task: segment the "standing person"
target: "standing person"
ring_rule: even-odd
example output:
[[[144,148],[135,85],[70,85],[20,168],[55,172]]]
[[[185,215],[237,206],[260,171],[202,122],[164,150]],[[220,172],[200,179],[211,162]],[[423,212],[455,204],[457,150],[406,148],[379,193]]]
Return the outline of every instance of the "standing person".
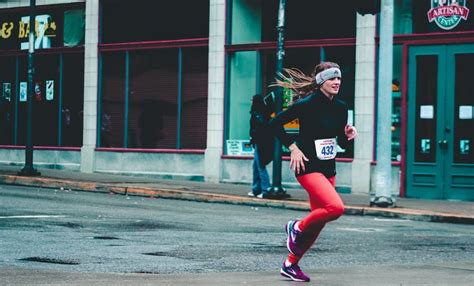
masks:
[[[357,131],[354,127],[347,124],[348,112],[346,104],[335,98],[339,91],[341,80],[341,72],[338,64],[330,62],[322,62],[316,66],[310,77],[296,69],[284,69],[286,76],[282,74],[282,81],[278,80],[276,85],[292,89],[299,99],[284,111],[279,113],[270,123],[271,128],[281,141],[290,151],[290,167],[295,173],[298,182],[308,192],[311,211],[306,217],[300,220],[290,220],[285,227],[287,234],[287,247],[290,252],[280,271],[281,275],[296,281],[307,282],[311,279],[299,268],[298,263],[305,253],[313,244],[326,223],[338,219],[344,212],[344,204],[335,189],[335,161],[337,144],[344,148],[348,142],[356,137]],[[292,141],[283,128],[284,124],[297,118],[299,119],[300,131],[296,141]]]
[[[268,127],[268,123],[270,120],[271,110],[271,106],[266,106],[264,102],[263,97],[259,94],[252,96],[250,127],[250,142],[254,148],[254,159],[252,164],[253,174],[252,191],[248,193],[250,197],[267,198],[271,197],[270,189],[271,189],[269,176],[265,166],[272,161],[273,141],[274,139]]]

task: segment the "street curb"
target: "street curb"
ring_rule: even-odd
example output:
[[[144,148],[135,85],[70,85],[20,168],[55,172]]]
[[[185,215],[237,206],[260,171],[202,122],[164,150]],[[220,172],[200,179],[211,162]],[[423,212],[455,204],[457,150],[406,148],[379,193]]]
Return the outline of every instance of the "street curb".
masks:
[[[307,211],[311,210],[307,202],[286,200],[262,199],[233,195],[219,194],[202,191],[181,190],[165,188],[156,188],[136,186],[118,186],[114,184],[100,183],[85,181],[77,181],[64,179],[37,177],[29,177],[9,175],[0,175],[0,184],[7,185],[14,185],[47,188],[61,188],[69,190],[109,193],[124,195],[142,196],[158,198],[187,200],[192,201],[214,203],[221,203],[278,208]],[[463,215],[402,208],[385,208],[353,206],[345,205],[345,214],[354,215],[364,215],[406,219],[419,221],[452,223],[463,224],[474,224],[474,216]]]

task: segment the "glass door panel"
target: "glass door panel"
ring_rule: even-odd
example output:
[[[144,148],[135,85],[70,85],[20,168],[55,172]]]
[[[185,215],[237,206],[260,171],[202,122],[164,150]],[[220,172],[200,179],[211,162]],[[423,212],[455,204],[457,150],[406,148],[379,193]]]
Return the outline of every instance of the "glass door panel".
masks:
[[[408,89],[407,104],[408,108],[406,170],[407,190],[407,197],[430,198],[443,198],[444,186],[443,176],[444,172],[444,159],[446,151],[437,144],[444,136],[443,132],[445,116],[443,98],[443,92],[445,88],[445,73],[446,59],[445,55],[446,47],[430,46],[428,47],[410,47],[408,63],[410,63],[408,73]]]
[[[474,95],[474,87],[472,83],[472,68],[474,64],[474,54],[455,54],[455,99],[453,117],[454,122],[453,161],[455,163],[474,164],[474,153],[472,150],[474,139],[474,122],[473,117]]]
[[[436,162],[436,130],[437,98],[438,88],[437,90],[438,62],[438,56],[434,55],[422,55],[416,57],[416,67],[417,71],[416,76],[416,91],[415,142],[413,142],[415,147],[415,162]]]

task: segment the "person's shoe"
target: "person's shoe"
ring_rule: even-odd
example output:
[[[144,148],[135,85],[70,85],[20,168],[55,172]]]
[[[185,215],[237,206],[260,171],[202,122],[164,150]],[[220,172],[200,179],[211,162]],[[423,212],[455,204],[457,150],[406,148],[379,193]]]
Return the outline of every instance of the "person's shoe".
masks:
[[[285,225],[285,230],[287,234],[287,249],[293,254],[299,257],[303,254],[303,252],[297,245],[297,239],[301,237],[301,232],[295,229],[295,225],[297,221],[298,220],[291,220]]]
[[[250,191],[250,193],[249,191],[247,195],[250,197],[254,197],[258,196],[254,194],[253,191]]]
[[[287,267],[284,263],[282,267],[280,270],[280,274],[285,277],[289,278],[294,281],[301,282],[309,282],[311,278],[307,276],[300,268],[297,264],[293,264]]]
[[[277,199],[286,199],[292,197],[289,194],[284,191],[278,191],[280,192],[276,192],[274,196]]]
[[[266,199],[274,198],[273,197],[272,193],[267,192],[263,192],[259,194],[255,197],[263,199],[265,198]]]

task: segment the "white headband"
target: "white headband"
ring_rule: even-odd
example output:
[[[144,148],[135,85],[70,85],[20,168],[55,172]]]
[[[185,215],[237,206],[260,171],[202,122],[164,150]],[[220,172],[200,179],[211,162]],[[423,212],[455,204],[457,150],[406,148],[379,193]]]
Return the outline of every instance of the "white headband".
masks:
[[[327,69],[316,74],[315,78],[317,85],[319,85],[323,84],[326,80],[338,77],[340,78],[341,76],[341,72],[339,68],[333,67],[328,69]]]

